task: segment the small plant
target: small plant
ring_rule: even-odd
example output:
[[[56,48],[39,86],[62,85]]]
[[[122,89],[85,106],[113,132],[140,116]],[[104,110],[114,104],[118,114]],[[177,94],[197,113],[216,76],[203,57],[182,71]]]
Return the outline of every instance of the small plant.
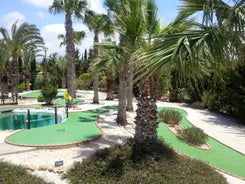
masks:
[[[45,102],[47,103],[45,104],[52,104],[52,101],[56,96],[58,92],[58,91],[57,87],[51,86],[46,86],[41,89],[41,93],[43,97]]]
[[[174,110],[166,109],[161,110],[158,114],[160,119],[165,123],[174,125],[179,124],[180,120],[181,122],[182,117],[180,113],[178,111]]]
[[[41,95],[40,94],[37,98],[37,101],[40,102],[44,102],[44,97]]]
[[[191,128],[184,129],[182,130],[178,130],[178,135],[186,142],[190,144],[192,144],[198,146],[202,145],[202,144],[206,143],[206,141],[208,137],[200,128],[195,127],[191,127]]]

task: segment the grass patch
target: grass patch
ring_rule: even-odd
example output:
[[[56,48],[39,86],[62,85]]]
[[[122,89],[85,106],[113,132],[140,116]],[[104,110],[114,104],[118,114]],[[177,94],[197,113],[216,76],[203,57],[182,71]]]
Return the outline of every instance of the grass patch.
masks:
[[[227,183],[225,179],[211,167],[202,162],[176,154],[173,150],[161,142],[146,145],[144,144],[136,144],[133,140],[129,140],[125,145],[118,145],[114,147],[101,150],[86,159],[84,159],[82,163],[76,162],[73,167],[62,177],[68,179],[72,183],[133,183],[161,183],[165,184],[188,183],[194,183],[203,184],[210,183],[223,184]]]
[[[48,184],[48,182],[46,182],[42,179],[38,177],[34,176],[30,174],[21,166],[17,166],[4,162],[0,161],[0,183],[3,184]]]

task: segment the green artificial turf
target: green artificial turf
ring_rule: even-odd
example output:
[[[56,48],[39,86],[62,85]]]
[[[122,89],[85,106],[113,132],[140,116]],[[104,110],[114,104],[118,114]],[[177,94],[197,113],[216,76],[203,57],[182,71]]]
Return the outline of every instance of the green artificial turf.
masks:
[[[158,134],[159,137],[176,150],[180,152],[195,158],[203,161],[211,165],[224,171],[240,177],[245,179],[245,156],[242,154],[222,144],[216,140],[210,137],[209,137],[207,142],[211,147],[211,149],[207,150],[198,149],[198,148],[189,145],[184,142],[174,135],[163,123],[159,123]],[[183,127],[187,128],[192,126],[184,117],[180,123]],[[178,109],[174,108],[176,110],[177,110],[185,117],[187,113],[183,110]]]
[[[8,137],[8,142],[15,144],[21,145],[32,146],[50,146],[55,145],[55,146],[68,144],[72,144],[89,140],[98,136],[101,135],[101,131],[98,127],[96,123],[96,119],[99,113],[116,107],[114,106],[108,106],[99,109],[83,112],[79,112],[69,113],[69,118],[65,122],[55,125],[56,124],[43,127],[30,129],[31,130],[25,130]]]

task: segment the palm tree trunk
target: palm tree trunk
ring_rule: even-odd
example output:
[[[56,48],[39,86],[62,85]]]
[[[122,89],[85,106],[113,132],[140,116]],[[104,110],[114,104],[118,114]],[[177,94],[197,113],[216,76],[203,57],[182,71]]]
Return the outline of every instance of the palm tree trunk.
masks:
[[[157,111],[155,90],[155,80],[153,76],[152,76],[148,78],[141,81],[140,80],[139,87],[139,95],[137,107],[138,107],[136,111],[137,112],[136,119],[135,124],[136,122],[135,134],[134,138],[136,142],[155,142],[157,139],[157,129],[158,125],[157,118]]]
[[[127,95],[126,97],[127,91],[127,71],[125,66],[119,73],[119,101],[118,108],[117,119],[117,123],[123,126],[127,125],[127,120],[126,107],[126,103]]]
[[[98,89],[99,78],[98,74],[98,70],[95,70],[94,72],[93,87],[94,95],[93,100],[93,104],[99,104],[99,100]]]
[[[18,91],[19,75],[19,64],[17,60],[18,59],[13,59],[12,64],[12,97],[13,103],[14,101],[17,105],[18,101],[18,95],[19,89]]]
[[[2,104],[6,103],[5,102],[5,95],[8,94],[8,78],[7,74],[5,70],[0,70],[0,89]]]
[[[68,94],[74,98],[76,97],[76,93],[75,76],[76,76],[75,69],[75,46],[72,37],[72,18],[71,14],[66,14],[65,28],[66,32],[66,48],[67,66],[67,88]],[[72,105],[72,100],[69,104],[70,108]]]
[[[64,89],[66,88],[66,79],[65,74],[62,74],[61,79],[61,88]]]
[[[127,91],[127,105],[126,110],[130,112],[133,112],[134,108],[133,110],[133,79],[134,75],[133,73],[133,69],[131,69],[133,68],[129,69],[128,86]]]
[[[99,97],[98,93],[99,89],[98,91],[99,79],[98,72],[96,69],[94,72],[93,90],[94,90],[93,104],[99,104]],[[98,34],[99,33],[95,31],[94,34],[94,58],[95,60],[98,56],[98,44],[97,46],[99,39]]]
[[[107,95],[106,100],[114,100],[113,93],[114,89],[114,85],[115,79],[113,74],[113,70],[112,72],[109,68],[106,73],[106,77],[107,89]]]

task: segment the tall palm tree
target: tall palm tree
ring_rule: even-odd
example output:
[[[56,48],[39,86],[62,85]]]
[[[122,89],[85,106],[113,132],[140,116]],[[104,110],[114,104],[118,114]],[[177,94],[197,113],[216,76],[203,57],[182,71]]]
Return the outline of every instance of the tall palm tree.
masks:
[[[27,23],[23,23],[18,26],[17,27],[17,22],[12,25],[11,31],[11,35],[9,34],[8,33],[7,29],[2,27],[0,29],[0,33],[2,34],[3,38],[4,45],[5,45],[11,58],[12,58],[11,67],[12,67],[11,71],[12,79],[12,95],[13,99],[17,104],[18,94],[19,72],[19,66],[18,59],[23,56],[23,50],[27,48],[35,48],[42,45],[43,44],[43,40],[41,36],[40,35],[39,29],[37,29],[35,25],[31,25]]]
[[[107,95],[106,100],[112,100],[115,98],[113,97],[115,78],[115,73],[119,71],[118,63],[119,63],[117,56],[118,54],[116,51],[118,47],[117,46],[115,43],[110,40],[105,40],[100,43],[99,45],[100,51],[101,51],[99,55],[96,59],[92,64],[92,67],[97,70],[102,71],[104,71],[106,75],[107,91]]]
[[[232,55],[229,51],[231,44],[235,48],[231,50],[236,50],[240,48],[240,44],[234,45],[234,34],[238,30],[233,26],[235,22],[239,23],[234,25],[239,26],[238,37],[244,34],[244,18],[244,7],[235,7],[236,12],[233,7],[229,7],[222,1],[209,1],[181,0],[184,2],[183,7],[176,19],[171,26],[177,25],[177,28],[171,34],[171,27],[167,28],[165,33],[157,37],[157,41],[150,48],[145,50],[143,55],[137,58],[145,61],[140,66],[139,72],[142,72],[141,78],[146,78],[150,79],[147,83],[143,83],[143,87],[149,91],[145,90],[143,92],[150,96],[150,92],[154,90],[153,87],[154,82],[152,76],[159,68],[166,67],[166,63],[170,65],[170,69],[177,70],[185,78],[191,78],[195,80],[199,78],[202,74],[219,69],[220,63],[224,62]],[[135,137],[139,142],[149,141],[147,140],[154,141],[156,138],[155,124],[149,125],[145,122],[151,122],[156,121],[157,115],[153,108],[147,108],[155,105],[155,100],[151,98],[142,99],[143,96],[139,97],[139,101],[145,100],[145,105],[146,109],[137,115],[139,119],[146,120],[142,124],[144,128],[140,130],[144,136]],[[202,23],[198,23],[194,22],[191,29],[178,31],[178,23],[184,24],[187,20],[188,17],[199,10],[204,12],[203,21]],[[218,24],[217,26],[213,15],[216,11]],[[149,116],[149,120],[145,118]],[[243,29],[242,34],[240,29]],[[147,97],[144,94],[143,97]]]
[[[63,13],[65,14],[65,21],[66,41],[66,47],[67,67],[67,88],[69,95],[70,95],[74,98],[76,96],[76,92],[75,75],[76,77],[75,70],[75,47],[73,39],[73,35],[72,16],[74,16],[78,18],[82,18],[83,14],[87,7],[87,1],[85,0],[54,0],[52,5],[49,8],[50,12],[54,14],[58,14]],[[72,101],[69,105],[70,106],[72,105]]]
[[[112,34],[113,30],[112,29],[111,22],[108,16],[104,14],[96,14],[94,11],[88,10],[85,15],[84,22],[88,27],[94,34],[94,47],[93,51],[94,51],[93,55],[93,59],[95,59],[98,57],[99,53],[98,45],[99,41],[99,33],[103,32],[106,36]],[[98,70],[94,70],[93,73],[94,78],[93,85],[94,94],[93,101],[94,104],[99,104],[98,86],[99,82]]]

